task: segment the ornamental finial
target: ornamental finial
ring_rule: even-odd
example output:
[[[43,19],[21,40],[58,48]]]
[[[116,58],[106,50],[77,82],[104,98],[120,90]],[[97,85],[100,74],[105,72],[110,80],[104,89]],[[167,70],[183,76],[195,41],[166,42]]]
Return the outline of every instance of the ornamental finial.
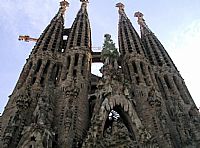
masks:
[[[86,8],[87,7],[87,3],[89,3],[89,1],[87,0],[80,0],[82,3],[81,7],[84,8],[82,7]]]
[[[60,2],[60,7],[61,5],[60,11],[61,9],[61,13],[63,16],[66,9],[66,7],[69,7],[69,3],[65,0],[64,0]]]
[[[66,8],[67,6],[68,8],[69,4],[66,0],[64,0],[60,2],[60,4],[61,8],[67,9]]]
[[[138,24],[142,26],[145,26],[145,21],[143,17],[144,15],[142,13],[138,11],[138,12],[135,13],[134,16],[135,17],[139,18],[138,19]]]
[[[89,3],[89,1],[87,0],[79,0],[83,3]]]
[[[118,9],[120,10],[124,10],[124,6],[125,7],[123,3],[120,2],[116,4],[116,7],[120,8]]]
[[[150,30],[145,22],[144,18],[143,17],[144,15],[140,12],[139,11],[135,13],[134,16],[135,17],[139,18],[138,19],[138,21],[137,21],[140,26],[141,31],[143,34],[147,34],[152,33],[151,30]]]

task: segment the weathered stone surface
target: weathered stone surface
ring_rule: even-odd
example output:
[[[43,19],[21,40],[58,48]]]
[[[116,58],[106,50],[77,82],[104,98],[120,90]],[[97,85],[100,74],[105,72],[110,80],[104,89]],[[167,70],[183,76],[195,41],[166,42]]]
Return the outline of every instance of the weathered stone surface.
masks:
[[[143,14],[139,12],[135,14],[141,27],[141,39],[138,35],[125,13],[123,3],[118,3],[120,19],[119,22],[119,53],[109,34],[106,33],[102,53],[94,54],[91,50],[91,32],[89,20],[87,12],[87,0],[81,0],[82,4],[80,9],[74,22],[70,29],[64,29],[64,21],[63,14],[69,4],[65,1],[61,2],[61,7],[56,15],[39,38],[24,67],[14,90],[11,96],[0,119],[0,148],[95,148],[196,148],[200,147],[200,114],[182,78],[173,62],[158,39],[148,27],[143,18]],[[91,64],[98,61],[102,61],[103,65],[101,69],[102,78],[91,74]],[[63,35],[67,35],[68,39],[63,41]]]

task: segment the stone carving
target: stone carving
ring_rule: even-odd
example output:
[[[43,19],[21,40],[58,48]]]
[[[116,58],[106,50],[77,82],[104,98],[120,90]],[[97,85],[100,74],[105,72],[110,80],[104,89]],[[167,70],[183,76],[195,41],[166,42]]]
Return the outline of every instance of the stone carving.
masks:
[[[199,118],[200,113],[197,107],[193,105],[192,105],[189,111],[189,115],[193,122],[200,123],[200,116]]]
[[[70,96],[72,96],[76,98],[76,96],[77,98],[80,91],[80,88],[76,86],[75,82],[71,82],[71,85],[62,87],[61,89],[67,97]]]
[[[53,119],[53,115],[52,113],[53,109],[52,107],[52,103],[49,96],[45,95],[43,95],[39,97],[37,105],[35,110],[33,114],[35,118],[35,123],[39,124],[40,125],[44,125],[50,127],[51,123]]]
[[[24,88],[26,89],[21,88],[23,89],[19,90],[18,95],[14,98],[16,98],[16,103],[18,110],[25,110],[29,108],[31,102],[30,89],[29,87]]]
[[[141,38],[136,32],[126,14],[123,3],[118,3],[120,17],[119,24],[119,53],[109,34],[106,33],[102,53],[98,52],[92,51],[91,42],[91,34],[89,20],[87,10],[87,4],[88,0],[81,0],[82,4],[72,27],[65,29],[63,15],[68,3],[63,0],[59,11],[37,41],[37,43],[28,59],[23,71],[10,99],[0,120],[2,124],[1,128],[0,135],[4,135],[2,141],[0,138],[0,148],[51,148],[55,147],[64,148],[73,148],[77,147],[94,148],[120,148],[125,147],[155,148],[159,147],[168,148],[193,148],[200,147],[200,115],[187,89],[181,76],[173,62],[156,36],[150,30],[145,23],[143,18],[143,14],[139,12],[135,14],[139,19],[139,23],[141,26]],[[105,65],[101,68],[102,77],[91,75],[91,68],[92,62],[101,62]],[[108,114],[113,110],[119,113],[119,120],[113,120],[107,125]],[[22,83],[21,78],[27,74],[26,80]],[[63,40],[63,36],[67,36],[68,40]],[[90,95],[93,95],[92,100],[88,99]],[[97,79],[91,79],[93,76]]]
[[[69,132],[72,122],[73,114],[72,110],[66,110],[65,115],[65,120],[64,124],[65,126],[66,132]]]
[[[29,148],[31,146],[38,148],[52,148],[52,144],[53,138],[55,134],[52,132],[48,130],[43,127],[39,126],[35,124],[32,124],[32,125],[25,128],[24,127],[23,136],[20,141],[17,147],[18,148]]]
[[[158,97],[156,93],[157,93],[157,92],[154,87],[151,87],[150,91],[149,91],[147,100],[151,106],[156,105],[156,106],[160,106],[161,104],[160,98]]]

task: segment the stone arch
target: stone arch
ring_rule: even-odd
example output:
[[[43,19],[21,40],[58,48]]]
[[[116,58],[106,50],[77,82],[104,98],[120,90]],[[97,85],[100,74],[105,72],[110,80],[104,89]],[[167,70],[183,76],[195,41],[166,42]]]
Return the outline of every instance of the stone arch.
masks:
[[[119,114],[119,121],[120,119],[125,126],[129,132],[130,134],[130,138],[136,140],[135,133],[137,132],[135,127],[133,123],[132,125],[131,119],[128,114],[128,113],[124,111],[124,110],[121,106],[117,105],[113,108],[113,112],[114,111]],[[109,121],[109,117],[108,117],[107,118],[104,125],[104,131],[105,131],[107,127],[108,129]],[[110,113],[108,113],[108,115],[109,116]]]
[[[123,121],[128,130],[131,134],[132,137],[136,138],[136,142],[137,141],[141,143],[144,143],[145,141],[149,141],[151,137],[149,133],[146,131],[139,118],[134,108],[133,103],[129,100],[123,95],[116,95],[108,97],[107,97],[104,99],[98,112],[94,113],[95,114],[93,121],[95,121],[95,123],[93,123],[93,125],[90,130],[92,135],[90,138],[90,136],[87,138],[93,140],[93,143],[97,143],[94,141],[98,141],[99,136],[100,137],[103,137],[104,128],[108,117],[111,110],[116,110],[119,112],[123,119]],[[138,135],[137,136],[137,137],[134,136]],[[138,134],[133,134],[136,133]]]

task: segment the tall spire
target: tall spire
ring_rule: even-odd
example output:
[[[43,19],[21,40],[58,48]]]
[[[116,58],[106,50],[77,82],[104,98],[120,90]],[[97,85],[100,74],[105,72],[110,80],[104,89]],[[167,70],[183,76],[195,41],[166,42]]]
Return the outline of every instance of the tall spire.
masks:
[[[50,102],[55,99],[49,96],[50,92],[51,94],[55,88],[55,82],[59,80],[59,74],[61,65],[58,61],[57,56],[57,52],[63,48],[61,48],[63,37],[64,20],[63,16],[67,6],[68,6],[68,2],[64,0],[60,3],[60,7],[58,12],[47,27],[39,38],[22,71],[16,86],[10,98],[5,110],[4,115],[3,123],[5,126],[1,129],[4,135],[2,140],[0,140],[0,148],[1,146],[1,142],[3,141],[4,148],[19,147],[34,147],[32,143],[32,138],[37,143],[39,139],[36,138],[35,131],[37,131],[37,135],[47,135],[43,133],[47,133],[48,137],[53,137],[54,134],[50,128],[52,126],[53,118],[46,119],[42,119],[40,115],[49,116],[53,117],[53,106]],[[45,139],[42,143],[42,139],[41,137],[40,142],[47,146],[54,140],[43,137]],[[25,105],[22,100],[30,102]],[[24,132],[25,126],[30,130]],[[42,130],[38,131],[37,127],[41,127]],[[35,147],[43,147],[38,145]],[[47,112],[51,114],[47,115]],[[13,124],[12,122],[16,123],[18,124]],[[34,124],[35,126],[31,126]]]
[[[119,39],[119,43],[120,51],[122,55],[129,53],[131,53],[144,54],[143,48],[141,43],[140,38],[133,26],[126,14],[124,10],[124,4],[120,3],[117,3],[116,6],[117,7],[119,8],[119,27],[119,36],[118,34]]]
[[[79,0],[82,2],[81,7],[75,19],[71,28],[71,31],[68,38],[67,43],[66,49],[69,49],[73,47],[83,47],[83,46],[87,48],[91,48],[91,32],[89,20],[87,10],[87,4],[89,3],[88,0]]]
[[[120,2],[121,3],[117,3],[116,6],[117,7],[119,8],[119,12],[118,10],[119,14],[125,14],[124,8],[125,8],[124,4]]]
[[[51,21],[37,41],[37,42],[33,50],[33,53],[35,53],[39,51],[42,51],[51,50],[52,52],[57,51],[61,51],[62,47],[62,36],[64,25],[64,20],[63,16],[66,10],[66,9],[69,5],[69,3],[65,0],[60,2],[60,7],[58,12],[55,16]],[[59,39],[55,40],[55,37]]]
[[[176,69],[176,67],[165,49],[161,43],[151,30],[149,28],[145,22],[144,18],[142,17],[144,16],[141,12],[137,12],[133,15],[138,18],[138,24],[140,25],[141,33],[141,37],[144,47],[145,45],[145,50],[147,54],[147,56],[152,65],[164,66],[167,65],[168,67],[172,67]]]

